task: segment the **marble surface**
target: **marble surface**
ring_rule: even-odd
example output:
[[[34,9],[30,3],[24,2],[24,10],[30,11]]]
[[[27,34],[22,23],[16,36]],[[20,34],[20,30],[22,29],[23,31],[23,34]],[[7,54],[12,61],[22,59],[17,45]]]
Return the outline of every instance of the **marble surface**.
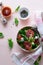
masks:
[[[20,50],[17,44],[16,39],[17,34],[18,30],[25,26],[31,25],[35,24],[34,19],[33,15],[34,16],[33,12],[34,14],[34,11],[38,10],[41,11],[39,10],[43,11],[43,6],[42,8],[43,4],[43,0],[0,0],[1,1],[2,1],[4,6],[10,6],[12,10],[13,13],[15,9],[19,4],[21,7],[27,7],[32,13],[30,17],[31,18],[26,21],[24,21],[19,20],[19,24],[17,28],[14,23],[14,18],[19,16],[17,16],[18,14],[19,13],[14,13],[11,17],[11,18],[8,22],[6,26],[3,26],[3,25],[0,20],[0,32],[3,32],[4,36],[4,38],[2,39],[0,39],[0,65],[16,65],[16,64],[12,62],[10,55],[12,51],[16,52],[14,51],[20,51]],[[13,38],[12,39],[14,43],[13,49],[11,50],[9,49],[8,44],[8,40],[9,38]],[[42,59],[40,63],[40,65],[43,65],[43,61],[42,63],[43,59],[43,55],[42,54]],[[17,47],[18,50],[16,50]],[[23,23],[25,22],[25,24]]]

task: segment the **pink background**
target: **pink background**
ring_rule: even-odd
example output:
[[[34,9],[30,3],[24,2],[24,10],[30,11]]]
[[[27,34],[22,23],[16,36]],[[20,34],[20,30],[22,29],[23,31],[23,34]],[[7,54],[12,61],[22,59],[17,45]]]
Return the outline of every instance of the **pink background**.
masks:
[[[35,24],[34,19],[34,12],[37,10],[41,11],[39,10],[43,11],[43,0],[0,0],[1,1],[3,2],[3,5],[6,5],[11,7],[12,8],[12,12],[14,12],[15,8],[19,5],[22,7],[26,7],[31,11],[30,18],[26,21],[20,21],[19,19],[19,24],[17,28],[14,23],[14,18],[19,16],[17,16],[18,14],[19,13],[14,13],[11,17],[11,18],[8,22],[7,26],[3,26],[3,24],[2,24],[0,20],[0,32],[3,32],[4,36],[4,38],[2,39],[0,39],[0,65],[16,65],[16,64],[12,62],[10,55],[12,52],[13,51],[15,51],[17,47],[18,51],[20,51],[16,41],[16,38],[18,30],[25,26],[32,25],[34,25]],[[12,38],[13,42],[14,42],[14,46],[12,50],[9,49],[8,44],[8,38]],[[42,65],[42,61],[43,59],[42,57],[41,64],[39,65]],[[25,22],[25,23],[24,24],[24,22]],[[13,26],[13,24],[14,24],[14,25]]]

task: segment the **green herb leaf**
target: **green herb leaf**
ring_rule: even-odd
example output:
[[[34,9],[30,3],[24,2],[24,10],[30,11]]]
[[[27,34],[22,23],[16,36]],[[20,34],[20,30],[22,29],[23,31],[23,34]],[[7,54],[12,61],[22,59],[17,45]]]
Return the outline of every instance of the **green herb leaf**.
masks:
[[[34,65],[38,65],[40,64],[36,61],[35,60]]]
[[[13,43],[12,39],[8,39],[8,43],[11,50],[13,47]]]
[[[28,41],[28,37],[26,35],[22,34],[20,35],[25,38],[23,39],[26,40]]]
[[[0,38],[3,38],[4,37],[3,33],[0,32]]]
[[[36,45],[33,41],[32,44],[32,49],[35,49],[37,47],[37,43]]]
[[[19,22],[17,18],[15,18],[15,25],[17,26]]]
[[[19,9],[21,7],[19,6],[18,6],[15,10],[16,13]]]
[[[38,61],[42,60],[41,59],[41,55],[38,57]]]
[[[29,37],[29,42],[33,42],[34,41],[34,37]]]
[[[41,59],[41,54],[36,61],[35,60],[34,65],[39,65],[39,63]]]

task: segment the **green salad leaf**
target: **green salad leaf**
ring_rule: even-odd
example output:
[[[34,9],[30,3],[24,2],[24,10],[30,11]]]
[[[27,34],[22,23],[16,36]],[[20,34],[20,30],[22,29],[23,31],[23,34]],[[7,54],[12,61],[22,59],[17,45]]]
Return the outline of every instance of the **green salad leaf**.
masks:
[[[35,49],[37,47],[37,43],[36,45],[33,41],[31,44],[32,44],[32,49]]]
[[[24,40],[28,41],[28,37],[26,35],[22,34],[21,35],[24,39]]]
[[[20,6],[21,5],[17,6],[17,9],[16,7],[15,12],[17,12],[19,10]]]
[[[34,41],[34,37],[29,37],[29,42],[33,42]]]
[[[17,18],[15,18],[15,22],[14,20],[16,26],[17,26],[19,22]]]
[[[13,43],[12,39],[8,39],[8,44],[11,50],[13,47]]]
[[[22,29],[18,32],[21,34],[27,35],[26,34],[24,28],[22,31]]]
[[[4,36],[2,32],[0,32],[0,38],[3,38]]]

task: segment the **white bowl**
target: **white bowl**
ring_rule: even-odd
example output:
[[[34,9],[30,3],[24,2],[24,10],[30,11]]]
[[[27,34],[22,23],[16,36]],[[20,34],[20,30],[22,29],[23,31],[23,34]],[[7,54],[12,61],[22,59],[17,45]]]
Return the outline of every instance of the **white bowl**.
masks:
[[[29,50],[23,49],[18,43],[17,41],[17,43],[20,49],[26,52],[33,52],[37,50],[40,46],[40,43],[35,49]],[[26,27],[30,27],[34,29],[35,27],[30,26],[26,26]],[[39,34],[40,34],[38,30],[37,30]],[[24,26],[22,29],[25,28]],[[17,35],[18,35],[18,34],[17,33]],[[39,41],[40,41],[40,40],[39,39]]]
[[[23,8],[20,9],[18,15],[21,20],[27,20],[29,18],[29,12],[28,8],[23,7]],[[27,13],[28,11],[28,15],[25,17],[23,19],[23,16],[22,18],[20,14],[24,9]]]

